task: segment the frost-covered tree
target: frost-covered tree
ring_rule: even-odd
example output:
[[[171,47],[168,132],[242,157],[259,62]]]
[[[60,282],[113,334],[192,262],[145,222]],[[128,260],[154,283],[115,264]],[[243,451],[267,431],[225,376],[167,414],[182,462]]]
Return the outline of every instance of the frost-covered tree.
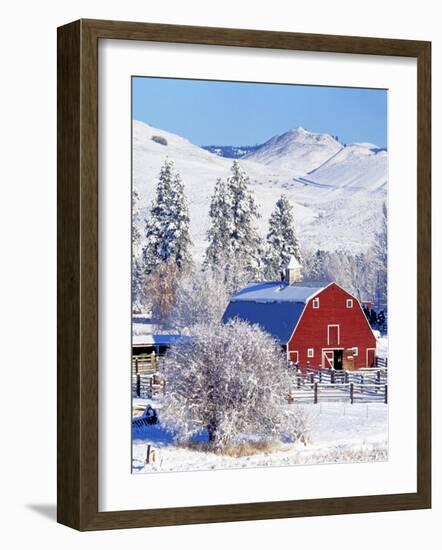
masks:
[[[145,244],[143,253],[146,273],[151,274],[155,268],[163,262],[174,263],[180,270],[186,267],[191,261],[190,249],[191,243],[189,229],[190,222],[187,202],[184,195],[184,188],[179,174],[174,171],[173,161],[166,160],[161,168],[155,196],[146,224]]]
[[[219,324],[227,306],[230,294],[224,275],[220,270],[213,269],[203,271],[195,269],[189,272],[178,281],[175,295],[175,302],[170,314],[167,324],[180,333],[192,333],[192,327],[197,324],[210,325]]]
[[[327,254],[324,250],[319,249],[311,256],[307,257],[304,267],[304,271],[307,275],[309,280],[314,281],[324,281],[327,277],[325,267],[326,262]]]
[[[262,241],[257,231],[256,223],[260,216],[253,194],[250,188],[250,180],[246,172],[241,169],[239,162],[235,160],[232,165],[231,171],[232,175],[228,178],[227,183],[228,192],[230,196],[232,213],[232,228],[231,239],[234,261],[241,261],[245,269],[250,275],[250,279],[259,279],[262,271]]]
[[[293,255],[302,265],[302,259],[298,241],[296,235],[294,224],[293,207],[283,193],[276,203],[275,208],[271,214],[269,220],[269,229],[266,240],[267,242],[265,262],[265,277],[271,280],[278,279],[282,269],[289,261]]]
[[[300,426],[305,426],[302,410],[287,404],[291,380],[286,364],[286,359],[275,340],[256,325],[250,325],[242,321],[234,321],[227,324],[193,326],[192,337],[179,340],[166,354],[163,369],[167,389],[161,414],[161,420],[175,435],[177,439],[186,440],[198,433],[207,433],[210,446],[215,450],[223,452],[230,444],[239,442],[244,434],[254,434],[268,440],[284,437],[299,438],[305,434],[300,432]]]
[[[176,297],[177,287],[179,283],[180,275],[177,265],[172,262],[162,262],[146,277],[143,279],[142,298],[145,309],[149,309],[153,320],[158,325],[158,330],[161,328],[167,328],[170,314],[176,302]]]
[[[387,309],[387,286],[388,282],[387,269],[388,243],[388,237],[387,232],[388,228],[387,219],[387,207],[385,202],[382,207],[382,213],[379,230],[376,234],[373,250],[373,259],[376,276],[376,293],[374,297],[378,307],[383,309]]]
[[[139,306],[141,291],[143,275],[141,239],[141,233],[139,229],[139,196],[136,188],[133,186],[132,195],[132,305],[133,311],[139,311]]]
[[[260,278],[262,269],[262,241],[257,231],[256,222],[259,217],[258,209],[252,192],[250,188],[250,180],[246,173],[242,170],[238,161],[234,161],[231,170],[231,175],[225,183],[219,179],[216,184],[209,211],[210,225],[207,236],[208,242],[204,264],[205,268],[214,268],[224,270],[226,281],[234,290],[238,283],[244,279],[248,281]]]
[[[208,244],[205,255],[204,266],[205,268],[209,267],[215,270],[230,263],[232,259],[233,248],[232,250],[231,236],[233,229],[233,219],[231,202],[226,183],[219,177],[216,182],[213,195],[211,199],[209,211],[210,225],[207,235]]]

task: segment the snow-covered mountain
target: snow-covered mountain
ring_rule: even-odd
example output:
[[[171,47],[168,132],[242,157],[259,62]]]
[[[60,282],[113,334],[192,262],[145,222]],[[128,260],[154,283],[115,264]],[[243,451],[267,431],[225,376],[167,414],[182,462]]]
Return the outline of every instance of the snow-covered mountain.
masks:
[[[294,213],[301,246],[313,249],[321,248],[331,250],[340,248],[356,252],[366,249],[371,243],[379,225],[381,207],[386,198],[387,167],[388,153],[370,144],[356,144],[344,146],[331,136],[324,134],[317,134],[298,128],[277,136],[240,159],[240,164],[250,177],[251,185],[261,212],[258,230],[264,237],[267,231],[269,215],[282,192],[286,194],[294,208]],[[133,121],[133,179],[140,196],[141,220],[146,217],[154,194],[160,168],[166,158],[173,160],[182,177],[187,198],[190,205],[191,229],[195,258],[202,258],[206,245],[206,233],[209,225],[208,210],[216,179],[229,177],[232,160],[206,150],[175,134],[151,127],[139,121]]]
[[[300,127],[298,127],[278,136],[275,136],[262,145],[255,151],[248,154],[243,158],[267,165],[290,171],[296,176],[305,174],[318,167],[342,149],[343,145],[330,135],[310,132]]]

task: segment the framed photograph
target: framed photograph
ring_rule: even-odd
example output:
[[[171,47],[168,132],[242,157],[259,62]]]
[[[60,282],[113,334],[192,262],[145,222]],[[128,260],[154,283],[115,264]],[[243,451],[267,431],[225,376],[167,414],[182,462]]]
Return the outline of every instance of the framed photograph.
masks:
[[[92,530],[428,508],[431,504],[430,235],[431,94],[430,90],[431,46],[429,42],[91,20],[80,20],[58,28],[58,522],[80,530]]]

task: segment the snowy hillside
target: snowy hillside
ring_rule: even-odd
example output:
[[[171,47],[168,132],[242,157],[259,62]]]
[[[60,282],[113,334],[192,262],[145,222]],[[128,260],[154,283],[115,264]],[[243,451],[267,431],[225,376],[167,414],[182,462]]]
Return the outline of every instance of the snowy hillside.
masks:
[[[262,216],[259,222],[259,231],[264,237],[267,231],[269,215],[282,192],[286,194],[294,209],[295,221],[302,247],[319,248],[330,250],[341,248],[355,252],[366,249],[371,243],[378,228],[382,204],[386,198],[387,164],[387,153],[369,144],[357,144],[345,147],[329,135],[312,133],[299,128],[271,139],[254,152],[243,157],[240,162],[242,167],[248,174]],[[153,128],[142,122],[133,121],[133,178],[140,197],[141,220],[146,218],[155,189],[161,165],[166,158],[173,160],[182,177],[185,191],[190,207],[191,229],[195,259],[201,259],[206,246],[205,240],[208,227],[208,210],[216,179],[229,177],[232,160],[210,152],[177,135]]]
[[[263,164],[292,172],[294,176],[303,175],[318,167],[337,153],[344,147],[341,144],[328,134],[323,134],[308,132],[300,126],[283,134],[272,138],[261,146],[255,151],[243,157]]]
[[[387,185],[387,167],[388,155],[386,151],[378,148],[374,144],[360,143],[356,143],[344,147],[336,154],[330,158],[320,166],[299,180],[309,183],[311,182],[335,188],[342,187],[368,191],[376,191]]]

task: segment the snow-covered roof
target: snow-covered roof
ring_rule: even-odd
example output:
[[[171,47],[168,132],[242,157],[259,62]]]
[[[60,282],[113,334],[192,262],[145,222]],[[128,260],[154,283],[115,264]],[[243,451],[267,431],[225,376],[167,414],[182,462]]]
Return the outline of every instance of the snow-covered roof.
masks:
[[[300,302],[304,304],[309,298],[324,288],[324,284],[300,285],[297,284],[291,285],[281,282],[261,282],[257,283],[251,283],[231,297],[231,302],[246,301],[271,303],[276,302]]]
[[[150,346],[155,345],[171,345],[183,336],[175,334],[134,334],[132,338],[132,345],[136,347]]]
[[[278,302],[272,303],[260,302],[234,301],[230,302],[223,317],[223,322],[227,322],[236,318],[258,325],[264,330],[272,335],[276,340],[282,344],[286,344],[289,340],[304,308],[304,302]]]
[[[323,289],[323,285],[304,286],[296,285],[288,285],[283,283],[273,282],[267,283],[252,283],[237,293],[233,295],[223,317],[225,323],[236,318],[258,325],[282,344],[287,344],[296,326],[308,299]]]

